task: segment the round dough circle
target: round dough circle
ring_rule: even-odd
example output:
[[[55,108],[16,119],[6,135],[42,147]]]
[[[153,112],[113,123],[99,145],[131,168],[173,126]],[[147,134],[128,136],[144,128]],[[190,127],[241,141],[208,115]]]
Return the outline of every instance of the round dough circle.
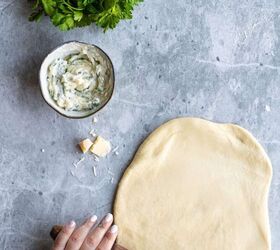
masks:
[[[146,139],[137,152],[132,162],[126,171],[119,185],[114,206],[115,221],[119,228],[118,243],[129,250],[207,250],[252,250],[263,250],[270,249],[270,235],[267,204],[268,192],[272,174],[271,164],[263,149],[252,135],[241,127],[231,124],[219,124],[196,118],[179,118],[168,122],[157,129]]]

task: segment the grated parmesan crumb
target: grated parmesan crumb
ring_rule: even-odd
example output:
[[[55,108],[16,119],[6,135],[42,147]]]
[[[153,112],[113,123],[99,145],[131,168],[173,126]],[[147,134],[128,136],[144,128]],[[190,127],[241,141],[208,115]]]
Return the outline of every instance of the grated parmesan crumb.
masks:
[[[72,176],[75,176],[74,172],[71,170],[70,172]]]
[[[43,154],[45,151],[45,149],[42,148],[41,151]]]
[[[270,106],[268,105],[266,105],[265,108],[267,112],[270,112],[271,110]]]
[[[92,121],[93,123],[97,123],[98,121],[99,120],[95,117],[93,117]]]
[[[78,162],[74,163],[73,164],[74,167],[77,168],[79,164],[85,160],[85,158],[84,157],[80,158],[80,160]]]
[[[94,137],[98,136],[97,135],[94,131],[94,129],[93,129],[88,133]]]
[[[80,159],[77,163],[77,165],[84,161],[86,159],[84,157],[80,158]]]
[[[94,156],[94,160],[97,162],[101,161],[100,160],[95,154]]]
[[[112,151],[113,153],[117,151],[119,147],[120,146],[116,146]]]
[[[93,169],[93,173],[95,177],[97,176],[96,169],[96,167],[94,166],[91,168]]]

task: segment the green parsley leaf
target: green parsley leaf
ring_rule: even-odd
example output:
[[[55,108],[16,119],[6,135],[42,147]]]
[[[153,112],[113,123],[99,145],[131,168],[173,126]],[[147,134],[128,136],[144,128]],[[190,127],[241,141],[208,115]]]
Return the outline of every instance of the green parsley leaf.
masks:
[[[42,0],[42,3],[45,11],[47,15],[51,16],[55,11],[56,3],[56,1],[52,0]]]
[[[43,14],[49,16],[53,24],[53,25],[57,26],[60,30],[65,31],[78,27],[83,27],[94,23],[98,26],[102,27],[104,31],[115,28],[118,23],[123,19],[131,19],[133,10],[136,5],[144,0],[33,0],[33,11],[28,19],[31,21],[36,21],[40,20]]]
[[[52,17],[51,19],[53,24],[56,26],[60,25],[63,20],[65,17],[66,16],[58,12],[56,12]]]
[[[74,14],[74,20],[78,22],[81,21],[81,20],[83,16],[83,12],[79,11],[75,11]]]

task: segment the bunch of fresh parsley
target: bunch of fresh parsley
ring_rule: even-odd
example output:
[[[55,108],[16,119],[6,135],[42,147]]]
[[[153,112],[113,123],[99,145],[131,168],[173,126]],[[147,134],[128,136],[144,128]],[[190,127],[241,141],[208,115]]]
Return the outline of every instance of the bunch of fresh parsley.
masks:
[[[121,19],[131,19],[134,6],[143,1],[144,0],[33,0],[33,11],[29,18],[30,21],[39,21],[43,15],[49,16],[53,24],[63,31],[66,31],[77,27],[81,27],[89,25],[94,23],[98,26],[102,27],[105,31],[110,28],[114,29]]]

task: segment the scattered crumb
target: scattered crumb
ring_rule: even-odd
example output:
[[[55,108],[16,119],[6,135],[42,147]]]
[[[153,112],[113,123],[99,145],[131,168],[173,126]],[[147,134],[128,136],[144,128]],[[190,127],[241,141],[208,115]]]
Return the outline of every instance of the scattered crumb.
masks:
[[[100,160],[95,154],[94,156],[94,160],[97,162],[101,161]]]
[[[43,154],[45,151],[45,149],[42,148],[41,151]]]
[[[111,178],[111,183],[115,182],[114,181],[114,177]]]
[[[97,123],[98,121],[99,120],[95,117],[93,117],[92,121],[93,123]]]
[[[116,150],[115,155],[119,155],[119,152],[117,151]]]
[[[112,152],[116,152],[118,150],[119,146],[116,146],[112,151]]]
[[[84,161],[86,159],[84,157],[80,158],[80,159],[77,163],[77,165]]]
[[[93,169],[93,173],[95,177],[97,176],[96,169],[96,167],[94,166],[91,168]]]
[[[74,172],[71,170],[70,172],[72,176],[75,176]]]
[[[94,129],[93,129],[88,133],[94,137],[98,136],[97,135],[94,131]]]
[[[265,108],[267,112],[270,112],[271,110],[270,106],[268,105],[266,105]]]
[[[80,160],[78,162],[74,163],[73,164],[74,167],[77,168],[79,164],[85,160],[85,158],[84,157],[80,158]]]

